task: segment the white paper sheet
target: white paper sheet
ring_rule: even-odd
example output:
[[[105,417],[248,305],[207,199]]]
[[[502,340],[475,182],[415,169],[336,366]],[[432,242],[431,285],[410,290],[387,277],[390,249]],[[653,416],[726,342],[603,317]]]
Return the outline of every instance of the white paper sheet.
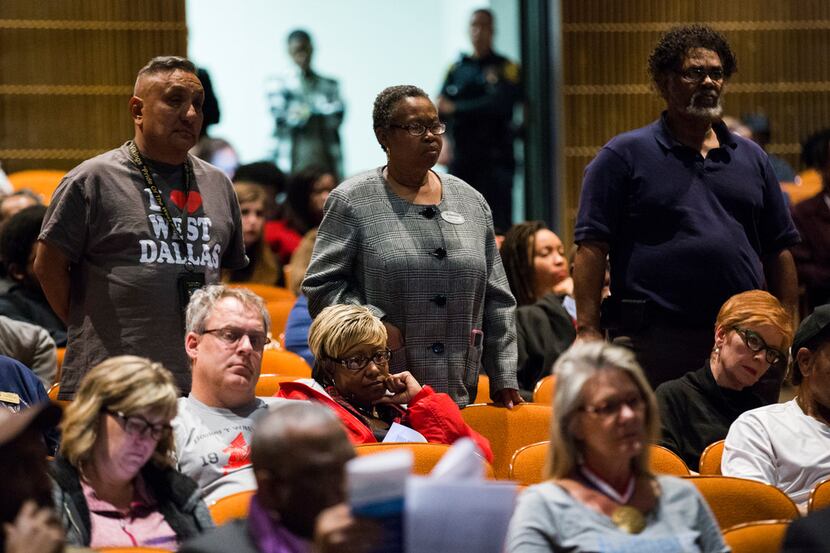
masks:
[[[421,434],[415,430],[395,422],[393,422],[383,440],[383,443],[403,442],[412,443],[410,442],[427,443],[427,439]]]
[[[464,553],[503,553],[508,525],[514,509],[517,491],[515,484],[507,482],[485,481],[468,481],[450,482],[446,480],[412,476],[407,480],[405,514],[405,553],[432,553],[441,552]]]

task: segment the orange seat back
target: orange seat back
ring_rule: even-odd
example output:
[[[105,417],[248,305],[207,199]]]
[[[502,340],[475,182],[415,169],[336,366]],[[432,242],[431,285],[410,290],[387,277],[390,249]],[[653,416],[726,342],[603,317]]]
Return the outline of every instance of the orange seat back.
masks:
[[[413,474],[420,475],[427,475],[434,467],[450,447],[449,445],[432,443],[369,443],[355,445],[355,450],[358,456],[369,455],[392,451],[398,449],[407,449],[413,453]],[[484,460],[485,468],[485,475],[490,479],[494,478],[493,470],[489,463]]]
[[[208,506],[213,522],[218,526],[232,520],[247,517],[250,507],[251,499],[255,492],[254,490],[250,490],[236,493],[219,499]]]
[[[724,449],[725,440],[720,440],[711,444],[705,448],[701,455],[699,466],[699,471],[701,475],[721,475],[721,461]]]
[[[550,441],[543,441],[524,446],[516,450],[514,453],[509,466],[508,478],[517,482],[523,486],[527,486],[539,483],[545,479],[543,474],[550,445]]]
[[[237,288],[246,288],[262,298],[265,303],[275,300],[296,300],[296,296],[291,291],[286,288],[254,283],[234,282],[236,283],[227,283],[227,286]]]
[[[555,375],[548,375],[539,380],[537,383],[533,393],[533,402],[547,405],[551,405],[555,391],[555,382],[556,378]]]
[[[766,520],[736,525],[723,531],[723,539],[731,549],[732,553],[780,553],[790,520]]]
[[[691,474],[689,469],[685,462],[674,452],[662,446],[655,444],[650,444],[650,470],[655,473],[679,476],[687,476]]]
[[[26,170],[9,174],[8,178],[13,187],[16,191],[27,189],[39,195],[44,204],[48,205],[55,190],[65,174],[65,171],[55,170]]]
[[[808,512],[819,510],[830,507],[830,478],[828,478],[815,485],[811,491],[808,503]]]
[[[311,378],[312,369],[302,357],[292,352],[274,349],[267,349],[263,352],[261,374],[270,374],[286,376],[294,376],[298,378]]]
[[[297,380],[300,377],[287,375],[267,374],[261,374],[256,384],[255,395],[258,397],[271,397],[277,394],[280,388],[280,384],[284,382]]]
[[[474,403],[489,403],[492,401],[490,397],[490,392],[489,377],[483,374],[479,374],[477,392]]]
[[[493,468],[496,478],[503,479],[508,477],[510,463],[515,451],[524,446],[549,439],[551,407],[546,405],[539,405],[525,402],[510,409],[489,404],[474,404],[462,409],[461,413],[466,423],[489,440],[494,455]]]
[[[296,301],[296,298],[288,299],[275,299],[267,301],[265,304],[271,319],[271,335],[276,337],[285,332],[289,315]]]
[[[779,489],[771,485],[757,481],[733,477],[708,475],[684,477],[695,485],[710,507],[720,527],[727,528],[740,524],[774,519],[791,520],[799,516],[797,507],[789,497]]]

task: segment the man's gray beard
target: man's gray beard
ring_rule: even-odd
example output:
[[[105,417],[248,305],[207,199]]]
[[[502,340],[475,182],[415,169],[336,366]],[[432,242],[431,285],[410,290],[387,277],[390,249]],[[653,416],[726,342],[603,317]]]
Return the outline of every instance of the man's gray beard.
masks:
[[[690,100],[689,104],[685,109],[686,114],[696,118],[702,119],[711,122],[717,121],[721,118],[723,111],[723,104],[720,95],[718,97],[716,106],[710,107],[699,107],[695,105],[695,101],[698,95],[694,94]]]

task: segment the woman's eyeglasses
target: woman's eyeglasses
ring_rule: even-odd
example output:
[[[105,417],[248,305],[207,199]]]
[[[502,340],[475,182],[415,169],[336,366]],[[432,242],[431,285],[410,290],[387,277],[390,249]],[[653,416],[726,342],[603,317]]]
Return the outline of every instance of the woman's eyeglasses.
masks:
[[[641,395],[631,396],[632,397],[606,401],[597,405],[585,405],[580,409],[584,411],[603,418],[609,418],[617,416],[622,411],[623,405],[635,412],[640,412],[645,406],[645,400]]]
[[[139,415],[134,415],[126,416],[123,412],[106,410],[106,412],[117,420],[127,434],[137,437],[147,437],[148,435],[155,440],[160,440],[169,436],[172,431],[172,426],[169,424],[153,424],[143,417]]]
[[[771,365],[778,365],[786,361],[786,354],[778,350],[767,345],[763,338],[758,334],[751,330],[738,327],[733,327],[734,331],[740,336],[746,347],[756,354],[761,351],[765,351],[765,361]]]
[[[328,358],[331,360],[340,363],[347,369],[354,372],[358,372],[361,371],[367,367],[370,361],[379,366],[385,366],[388,362],[391,356],[391,351],[387,348],[375,352],[370,356],[358,355],[346,358]]]
[[[433,135],[443,135],[446,131],[446,125],[442,122],[436,122],[429,125],[425,125],[420,123],[414,123],[405,125],[391,124],[388,126],[391,128],[398,128],[406,130],[410,135],[418,137],[424,135],[428,129]]]

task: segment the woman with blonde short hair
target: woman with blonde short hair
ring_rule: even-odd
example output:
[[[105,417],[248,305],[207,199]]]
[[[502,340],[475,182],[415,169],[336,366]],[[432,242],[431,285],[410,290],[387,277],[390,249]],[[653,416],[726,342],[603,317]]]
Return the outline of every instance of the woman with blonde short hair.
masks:
[[[474,440],[488,461],[492,461],[492,454],[488,440],[470,428],[462,419],[459,408],[447,394],[434,392],[430,386],[422,386],[408,370],[395,374],[389,374],[390,351],[386,346],[387,335],[385,326],[366,306],[352,305],[335,305],[324,308],[311,325],[309,337],[309,345],[316,361],[312,379],[280,384],[279,396],[287,398],[318,401],[333,409],[341,419],[353,443],[372,443],[382,441],[394,423],[409,427],[429,442],[451,444],[463,436]]]
[[[787,366],[788,352],[794,333],[792,318],[777,299],[766,291],[753,290],[734,295],[723,304],[716,319],[714,333],[714,348],[702,368],[660,385],[656,391],[662,422],[662,437],[658,443],[678,454],[692,470],[698,471],[700,455],[708,445],[725,438],[730,426],[742,413],[777,401],[781,383],[775,378],[761,380],[772,369],[783,376]]]
[[[679,478],[653,475],[649,469],[649,444],[657,435],[659,424],[654,396],[632,352],[621,347],[597,341],[577,344],[560,356],[554,367],[557,383],[554,399],[547,482],[528,488],[521,496],[508,531],[507,551],[511,553],[538,553],[548,551],[678,551],[728,552],[710,510],[693,485]]]
[[[83,379],[74,400],[66,409],[61,428],[63,437],[59,453],[51,468],[57,510],[62,516],[69,544],[95,547],[120,546],[151,546],[175,550],[179,543],[213,525],[196,483],[173,469],[174,444],[170,422],[176,415],[178,392],[171,374],[160,364],[141,357],[121,356],[108,359],[94,367]]]

